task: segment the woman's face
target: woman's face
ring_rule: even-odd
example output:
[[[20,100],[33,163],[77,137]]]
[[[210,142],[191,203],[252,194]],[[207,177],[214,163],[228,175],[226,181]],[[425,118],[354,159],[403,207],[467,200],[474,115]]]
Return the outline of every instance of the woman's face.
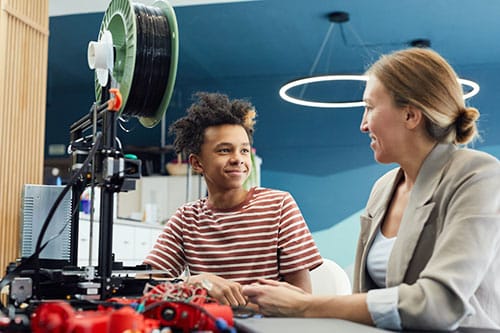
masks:
[[[370,76],[367,82],[365,90],[363,95],[363,99],[366,105],[362,120],[360,127],[361,131],[368,134],[371,140],[370,146],[374,152],[374,159],[380,163],[398,163],[401,157],[402,147],[404,147],[405,131],[404,119],[405,113],[402,108],[396,106],[393,97],[376,77]]]

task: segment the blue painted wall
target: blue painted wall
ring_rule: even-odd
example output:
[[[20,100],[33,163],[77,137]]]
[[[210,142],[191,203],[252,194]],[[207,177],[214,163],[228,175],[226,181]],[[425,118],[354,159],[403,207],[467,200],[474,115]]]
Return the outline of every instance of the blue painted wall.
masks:
[[[263,186],[289,191],[295,197],[324,256],[330,257],[346,268],[352,263],[359,224],[358,217],[368,197],[372,185],[376,179],[393,166],[379,165],[374,162],[368,137],[358,131],[362,113],[362,108],[330,110],[304,108],[284,102],[278,96],[278,86],[291,79],[287,77],[255,77],[251,79],[231,78],[220,81],[199,81],[192,79],[186,80],[179,74],[172,102],[166,114],[167,125],[179,117],[191,102],[191,95],[198,90],[224,92],[235,98],[247,98],[256,106],[258,115],[254,146],[263,160],[261,178]],[[69,143],[68,127],[87,112],[93,100],[94,91],[93,74],[87,67],[85,53],[88,40],[95,40],[102,15],[81,15],[81,24],[96,26],[95,32],[76,31],[68,28],[65,17],[51,19],[51,40],[70,30],[72,39],[81,41],[82,57],[78,59],[64,59],[64,45],[49,45],[49,77],[47,115],[46,147],[50,144]],[[485,65],[456,69],[460,76],[475,79],[481,86],[481,93],[468,102],[483,112],[479,124],[483,140],[475,146],[500,158],[500,94],[500,67]],[[129,133],[120,130],[119,135],[124,145],[160,145],[160,128],[146,129],[133,122],[125,125],[133,130]],[[81,67],[81,76],[87,81],[66,77],[61,65],[63,61],[69,66]],[[267,88],[270,84],[276,88],[272,92]]]

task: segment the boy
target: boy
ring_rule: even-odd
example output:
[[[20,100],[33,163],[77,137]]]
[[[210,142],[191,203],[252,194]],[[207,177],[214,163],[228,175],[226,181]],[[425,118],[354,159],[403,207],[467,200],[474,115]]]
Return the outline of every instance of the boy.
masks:
[[[214,93],[197,93],[198,101],[187,110],[187,115],[171,125],[170,132],[176,135],[174,145],[177,153],[183,152],[188,158],[193,170],[203,175],[208,189],[208,197],[184,205],[170,218],[145,262],[156,269],[165,270],[168,277],[177,277],[187,266],[191,275],[189,282],[202,282],[211,295],[223,304],[241,306],[248,302],[241,292],[242,284],[249,284],[263,278],[286,281],[306,291],[311,292],[309,271],[322,264],[322,259],[297,205],[289,193],[260,187],[244,188],[243,184],[251,172],[251,147],[256,113],[251,103],[241,100],[231,100],[225,95]]]

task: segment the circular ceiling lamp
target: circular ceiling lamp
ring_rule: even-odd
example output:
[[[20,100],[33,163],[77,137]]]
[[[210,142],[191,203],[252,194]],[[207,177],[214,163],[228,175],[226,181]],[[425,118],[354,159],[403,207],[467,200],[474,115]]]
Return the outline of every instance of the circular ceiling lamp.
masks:
[[[299,105],[312,107],[325,108],[338,108],[361,107],[366,104],[362,101],[340,102],[323,102],[308,100],[302,98],[298,98],[288,95],[288,91],[293,88],[313,83],[331,81],[366,81],[368,76],[360,75],[323,75],[321,76],[317,76],[304,78],[292,81],[282,86],[279,91],[280,97],[286,101]]]
[[[369,78],[364,75],[349,74],[343,75],[334,74],[316,75],[312,75],[321,57],[330,34],[335,23],[341,24],[349,21],[349,13],[337,11],[329,14],[328,17],[331,24],[324,38],[315,60],[312,66],[308,77],[300,78],[289,82],[283,85],[279,90],[279,96],[284,100],[291,103],[304,106],[322,108],[341,108],[364,107],[365,103],[361,100],[357,101],[328,102],[324,102],[305,99],[303,95],[308,84],[335,81],[365,81]],[[473,81],[460,78],[456,78],[460,84],[469,88],[467,92],[464,91],[463,99],[467,99],[476,95],[480,89],[478,84]],[[430,40],[426,39],[415,39],[406,44],[415,47],[430,47]],[[290,96],[290,90],[299,87],[303,87],[298,97]]]
[[[462,86],[466,86],[470,88],[470,91],[464,93],[463,98],[466,99],[470,98],[478,94],[480,90],[480,85],[475,82],[474,81],[460,78],[458,78],[458,81]]]
[[[170,102],[172,96],[177,70],[179,46],[179,36],[176,18],[173,8],[167,1],[159,0],[148,6],[138,3],[133,3],[129,0],[112,0],[107,9],[101,24],[99,35],[99,42],[89,42],[88,56],[89,66],[96,69],[95,80],[95,92],[96,100],[100,102],[103,87],[107,84],[116,84],[122,96],[123,105],[119,111],[120,116],[137,117],[142,125],[149,128],[153,127],[160,122]],[[112,79],[111,83],[107,83],[108,72]]]
[[[322,108],[341,108],[362,107],[366,106],[364,101],[329,102],[322,102],[302,99],[288,95],[288,91],[294,88],[312,83],[331,81],[366,81],[369,76],[361,75],[323,75],[319,76],[309,77],[292,81],[282,86],[279,91],[279,94],[282,99],[288,102],[304,106]],[[480,89],[479,85],[474,81],[458,78],[457,80],[462,86],[466,86],[470,88],[470,91],[464,93],[463,98],[466,99],[476,96]]]

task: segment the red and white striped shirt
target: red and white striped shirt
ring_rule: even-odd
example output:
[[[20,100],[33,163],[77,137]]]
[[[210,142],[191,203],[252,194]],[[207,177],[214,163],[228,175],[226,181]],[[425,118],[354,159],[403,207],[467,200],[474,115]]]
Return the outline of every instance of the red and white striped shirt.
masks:
[[[145,262],[155,268],[167,271],[169,277],[178,277],[187,265],[191,274],[210,273],[244,284],[249,284],[260,278],[279,280],[281,275],[305,269],[313,269],[322,263],[322,259],[310,232],[293,197],[287,192],[264,188],[256,187],[249,190],[246,200],[236,207],[224,210],[215,209],[209,205],[206,198],[184,205],[170,218]]]

